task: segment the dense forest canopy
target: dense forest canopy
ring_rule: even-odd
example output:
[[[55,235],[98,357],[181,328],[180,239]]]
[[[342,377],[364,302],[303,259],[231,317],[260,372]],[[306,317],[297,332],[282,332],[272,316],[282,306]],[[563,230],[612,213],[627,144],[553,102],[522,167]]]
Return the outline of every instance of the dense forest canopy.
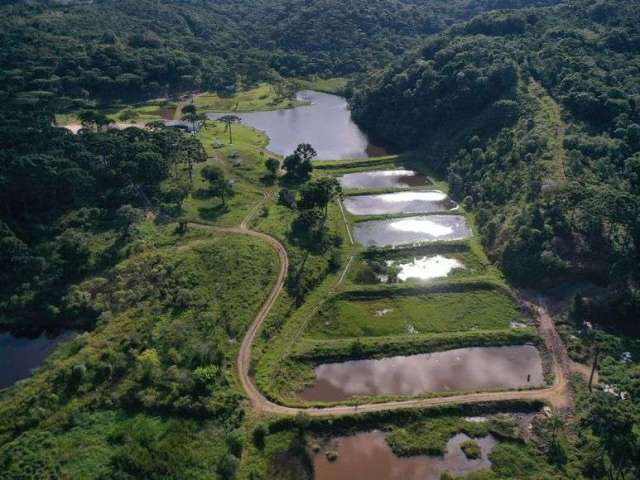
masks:
[[[637,361],[640,303],[640,4],[639,0],[0,0],[0,331],[39,334],[50,327],[89,329],[54,352],[49,364],[30,379],[0,393],[0,478],[63,478],[62,472],[78,472],[78,478],[235,478],[248,454],[274,456],[278,469],[297,455],[305,458],[304,415],[274,433],[248,410],[236,375],[239,341],[270,293],[277,273],[278,256],[261,239],[219,234],[217,227],[243,224],[248,212],[227,207],[236,199],[285,245],[291,258],[285,289],[258,341],[271,346],[292,311],[310,306],[304,303],[341,265],[345,251],[332,214],[344,225],[332,200],[343,194],[337,180],[319,175],[313,147],[304,143],[282,161],[267,154],[265,137],[240,126],[235,114],[193,136],[152,121],[143,128],[109,129],[104,107],[204,91],[246,90],[262,81],[261,92],[283,91],[282,79],[346,77],[353,117],[374,141],[402,153],[448,180],[449,193],[472,215],[486,250],[513,284],[524,287],[576,287],[577,294],[560,327],[574,360],[587,362],[602,349],[603,392],[587,393],[586,385],[576,383],[573,414],[544,447],[521,442],[531,456],[512,455],[531,478],[542,478],[536,467],[552,465],[573,478],[638,478],[640,373]],[[189,223],[183,208],[186,197],[211,215],[233,212],[229,223]],[[57,113],[75,114],[83,126],[76,135],[55,123]],[[204,120],[199,106],[182,102],[178,111],[192,126]],[[285,478],[261,464],[239,478]],[[525,478],[517,473],[486,470],[471,478]],[[283,452],[265,447],[265,436],[291,439]],[[277,102],[288,102],[294,83]],[[357,352],[363,345],[358,337],[349,348]],[[248,167],[243,156],[260,161]]]
[[[382,67],[409,48],[415,46],[421,37],[440,31],[453,23],[489,9],[532,4],[555,3],[550,0],[456,0],[445,3],[437,0],[418,2],[403,0],[350,1],[252,0],[197,1],[189,0],[104,0],[85,4],[52,7],[45,2],[32,2],[3,7],[0,19],[0,64],[3,68],[0,78],[6,90],[45,91],[72,98],[98,97],[103,99],[151,97],[197,89],[217,89],[233,83],[239,78],[250,83],[280,75],[288,77],[309,75],[342,76]]]
[[[613,319],[628,318],[627,326],[637,329],[640,235],[640,200],[637,182],[640,147],[640,20],[637,2],[577,0],[546,9],[488,13],[452,28],[377,76],[356,92],[352,101],[355,119],[377,140],[400,149],[417,148],[424,149],[426,162],[448,175],[453,194],[475,209],[485,243],[514,281],[529,285],[574,274],[610,284],[609,296],[602,299],[616,310]]]

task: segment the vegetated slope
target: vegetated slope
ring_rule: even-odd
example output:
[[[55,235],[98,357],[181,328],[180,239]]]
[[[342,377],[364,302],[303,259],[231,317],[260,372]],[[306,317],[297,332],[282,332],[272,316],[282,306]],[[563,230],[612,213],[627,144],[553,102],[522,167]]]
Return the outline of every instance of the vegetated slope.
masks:
[[[78,318],[91,323],[96,317],[82,310],[64,308],[63,297],[69,285],[107,268],[128,254],[127,248],[135,237],[136,227],[151,204],[161,205],[165,210],[178,209],[189,189],[161,193],[160,184],[170,176],[185,178],[185,166],[204,159],[203,147],[197,139],[172,130],[148,131],[133,128],[121,131],[95,132],[88,129],[78,136],[55,126],[46,99],[33,104],[19,96],[0,95],[0,210],[0,326],[35,331],[47,326],[73,323]]]
[[[0,18],[0,63],[4,88],[13,91],[46,91],[81,99],[89,95],[105,99],[150,97],[201,88],[214,89],[233,83],[238,76],[250,83],[275,75],[294,76],[317,74],[327,76],[343,76],[383,66],[417,41],[421,37],[441,30],[452,23],[488,9],[515,6],[555,3],[555,0],[456,0],[444,3],[436,0],[417,2],[406,0],[364,0],[304,2],[300,0],[224,0],[220,1],[164,0],[106,0],[97,2],[54,7],[33,2],[2,7]]]
[[[369,84],[357,91],[352,100],[354,117],[375,139],[400,149],[421,148],[427,162],[449,176],[452,195],[474,207],[485,243],[513,280],[528,285],[565,278],[564,274],[577,274],[579,278],[594,278],[609,284],[608,294],[593,309],[610,306],[616,314],[607,316],[636,329],[640,243],[640,108],[640,21],[637,2],[577,0],[555,7],[485,14],[454,28],[425,44],[417,55],[411,55],[371,80]],[[559,119],[556,102],[562,114]]]
[[[167,228],[157,230],[155,240],[165,242],[168,248],[155,248],[154,238],[146,238],[148,248],[100,275],[79,284],[72,294],[74,301],[99,313],[100,321],[94,332],[83,334],[59,348],[35,375],[0,395],[0,478],[157,478],[233,478],[242,450],[242,436],[238,431],[244,418],[241,393],[233,378],[238,343],[273,285],[278,268],[277,256],[262,240],[239,236],[211,236],[210,232],[190,232],[181,240]]]

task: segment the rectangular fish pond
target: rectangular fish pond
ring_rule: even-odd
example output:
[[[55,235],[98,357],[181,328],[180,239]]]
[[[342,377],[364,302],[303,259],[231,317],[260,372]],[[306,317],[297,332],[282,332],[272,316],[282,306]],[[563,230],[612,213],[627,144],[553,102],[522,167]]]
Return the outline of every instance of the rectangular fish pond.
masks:
[[[364,172],[349,173],[337,178],[343,189],[359,189],[382,188],[407,188],[424,186],[430,183],[427,177],[412,170],[400,169],[385,170]]]
[[[348,196],[344,198],[343,203],[348,212],[354,215],[375,215],[421,213],[426,213],[448,211],[455,209],[458,206],[444,193],[437,190],[429,191],[413,191],[368,195],[358,195]]]
[[[394,246],[426,242],[462,240],[470,237],[473,233],[467,224],[464,216],[458,215],[430,215],[428,216],[415,216],[402,218],[359,222],[354,225],[354,237],[357,242],[365,246]]]
[[[539,351],[533,346],[527,345],[496,347],[477,347],[463,348],[440,352],[366,360],[359,360],[322,364],[315,368],[316,381],[313,385],[302,390],[298,395],[302,400],[333,402],[348,400],[358,396],[391,395],[404,395],[413,396],[430,392],[455,392],[496,389],[510,389],[542,386],[544,382],[542,362]]]

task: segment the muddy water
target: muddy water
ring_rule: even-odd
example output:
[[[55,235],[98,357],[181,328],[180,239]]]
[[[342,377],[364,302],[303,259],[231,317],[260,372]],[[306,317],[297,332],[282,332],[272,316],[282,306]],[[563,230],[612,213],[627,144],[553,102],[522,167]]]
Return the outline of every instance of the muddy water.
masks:
[[[457,215],[432,215],[428,216],[418,216],[395,219],[371,221],[357,223],[354,227],[354,237],[357,242],[366,246],[383,246],[409,244],[423,242],[461,240],[471,236],[471,230],[467,225],[464,217]]]
[[[371,360],[358,360],[318,365],[315,370],[316,383],[300,392],[299,397],[311,401],[340,401],[363,395],[414,395],[430,392],[466,391],[541,386],[543,382],[542,362],[539,353],[535,347],[527,345],[516,346],[464,348],[435,353],[393,357]]]
[[[498,442],[491,436],[475,439],[481,448],[481,457],[473,460],[467,459],[459,446],[470,437],[463,434],[459,434],[449,439],[444,456],[427,456],[399,457],[394,454],[386,442],[383,433],[376,431],[345,437],[340,437],[332,441],[328,447],[338,452],[338,458],[333,462],[327,461],[325,449],[314,455],[314,480],[439,480],[442,473],[448,471],[456,477],[474,471],[492,467],[488,456]]]
[[[35,338],[18,337],[8,333],[0,334],[0,389],[5,388],[10,386],[18,380],[28,377],[34,369],[40,366],[59,343],[73,338],[77,333],[69,331],[56,335],[48,336],[44,334]]]
[[[298,99],[310,101],[311,105],[287,109],[236,114],[243,123],[264,131],[269,138],[268,150],[281,155],[291,154],[300,143],[310,143],[318,153],[318,158],[330,160],[384,155],[384,150],[369,144],[366,136],[353,121],[345,99],[339,96],[311,91],[298,92]],[[223,115],[219,113],[212,113],[207,116],[213,120]]]
[[[406,188],[424,186],[430,183],[427,177],[412,170],[398,169],[393,170],[387,170],[364,172],[351,173],[338,178],[339,182],[343,189],[358,189],[381,188]]]
[[[454,258],[450,258],[440,255],[431,256],[415,257],[412,261],[406,262],[397,262],[391,261],[387,262],[389,266],[395,266],[399,268],[398,279],[401,281],[406,281],[410,279],[426,280],[448,276],[454,269],[461,269],[465,266],[460,261]]]
[[[451,210],[455,208],[456,204],[444,193],[436,190],[424,191],[400,192],[384,194],[348,196],[343,201],[345,208],[351,213],[355,215],[378,215],[393,214],[426,213]]]

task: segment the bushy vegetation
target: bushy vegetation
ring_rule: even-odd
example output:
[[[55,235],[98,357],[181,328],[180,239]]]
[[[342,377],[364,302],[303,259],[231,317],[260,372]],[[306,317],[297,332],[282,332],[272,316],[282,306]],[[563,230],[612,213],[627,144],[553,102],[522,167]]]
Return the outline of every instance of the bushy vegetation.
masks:
[[[88,478],[211,478],[212,470],[219,469],[221,478],[229,478],[242,448],[233,437],[243,418],[240,396],[232,379],[237,343],[272,285],[277,266],[276,254],[257,240],[239,237],[205,238],[197,236],[176,249],[152,250],[133,257],[102,276],[84,282],[71,293],[76,308],[89,308],[99,312],[99,323],[94,333],[81,335],[56,352],[46,367],[20,387],[9,390],[0,401],[0,413],[2,417],[0,461],[5,478],[14,478],[42,465],[42,471],[58,472],[64,477],[81,471]],[[91,445],[89,451],[78,447],[79,442]]]
[[[404,427],[394,427],[386,438],[387,442],[395,453],[400,456],[407,456],[424,454],[431,455],[444,455],[446,448],[446,444],[455,434],[463,433],[472,438],[480,438],[490,434],[502,439],[508,440],[517,438],[517,430],[513,419],[508,416],[499,416],[483,419],[483,421],[469,421],[459,417],[440,416],[421,422],[416,422]]]
[[[199,140],[170,129],[143,130],[135,128],[104,131],[87,126],[78,136],[53,125],[53,116],[44,101],[31,105],[19,98],[3,98],[0,110],[0,142],[3,146],[0,156],[0,241],[2,245],[0,260],[4,267],[0,275],[0,324],[39,329],[44,324],[70,323],[78,317],[74,312],[66,311],[60,301],[68,285],[112,264],[123,254],[122,250],[134,236],[137,223],[144,217],[144,209],[158,204],[169,212],[179,211],[190,186],[187,179],[182,188],[167,192],[162,191],[161,184],[170,177],[179,178],[183,170],[189,170],[204,159],[204,152]]]

